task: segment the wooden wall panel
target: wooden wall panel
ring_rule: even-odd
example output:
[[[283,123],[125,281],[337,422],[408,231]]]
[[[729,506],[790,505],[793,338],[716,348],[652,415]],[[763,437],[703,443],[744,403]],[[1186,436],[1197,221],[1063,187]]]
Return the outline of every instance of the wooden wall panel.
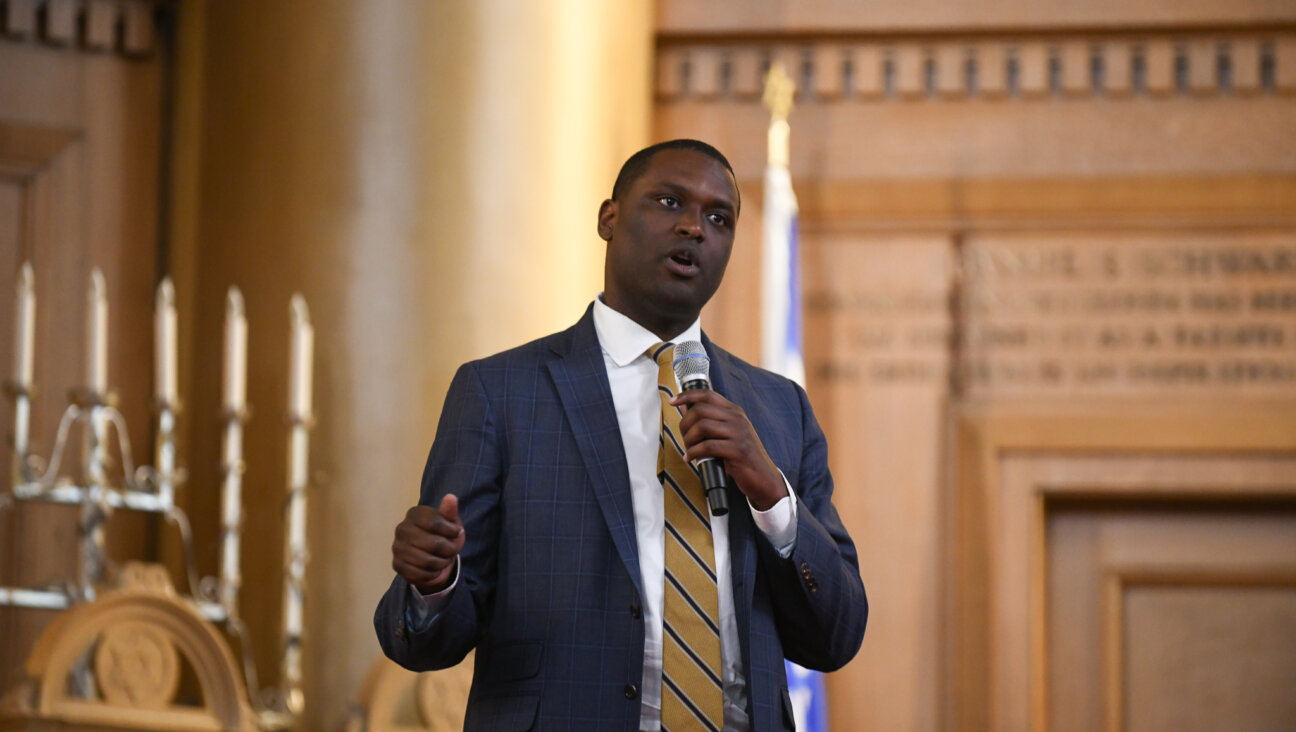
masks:
[[[1212,583],[1185,576],[1182,586],[1163,580],[1140,585],[1137,581],[1123,584],[1122,603],[1109,610],[1122,612],[1126,677],[1113,683],[1121,698],[1109,700],[1121,706],[1120,724],[1107,727],[1134,732],[1171,729],[1193,732],[1226,729],[1255,731],[1289,729],[1296,725],[1296,697],[1292,696],[1290,682],[1296,678],[1296,580],[1287,576],[1282,584],[1271,585],[1269,577],[1242,578],[1231,584],[1232,577],[1222,577]]]
[[[116,21],[137,3],[118,3],[95,11],[113,18],[111,34],[97,36],[102,52],[89,52],[80,46],[100,25],[81,22],[87,7],[79,3],[50,4],[44,22],[35,22],[42,4],[10,2],[5,5],[4,39],[0,41],[0,190],[0,267],[4,272],[0,303],[3,379],[11,378],[15,272],[25,259],[33,265],[36,295],[35,380],[31,433],[33,452],[48,460],[70,390],[84,384],[85,297],[90,269],[100,267],[105,275],[109,305],[109,384],[117,393],[137,464],[151,462],[152,306],[158,256],[158,171],[161,160],[161,59],[152,53],[153,4],[129,23]],[[76,563],[77,512],[74,507],[24,506],[0,516],[0,584],[43,587],[73,579]],[[0,685],[11,680],[36,635],[53,617],[48,611],[0,609]],[[108,524],[109,553],[114,562],[154,556],[155,519],[121,510]],[[63,473],[79,480],[77,437],[75,430]],[[12,402],[6,398],[0,417],[5,435],[12,433]],[[109,477],[120,479],[122,462],[114,444],[115,471]],[[135,29],[129,44],[123,34],[128,27]]]
[[[1084,478],[1089,487],[1124,480],[1123,498],[1104,491],[1105,501],[1078,501],[1051,488],[1065,461],[1053,461],[1052,475],[1041,479],[1045,458],[1032,458],[1037,489],[1047,491],[1045,524],[1046,578],[1047,729],[1051,730],[1210,729],[1281,729],[1296,721],[1288,689],[1296,674],[1290,650],[1296,634],[1296,506],[1254,486],[1280,486],[1296,479],[1292,460],[1169,458],[1139,460],[1088,458],[1090,473],[1110,472],[1110,478]],[[1146,490],[1126,476],[1152,470],[1182,476],[1157,486],[1158,498],[1137,497]]]
[[[1033,730],[1120,729],[1121,715],[1110,710],[1128,695],[1111,660],[1126,658],[1131,642],[1118,636],[1129,621],[1106,609],[1123,594],[1110,588],[1114,578],[1132,586],[1175,580],[1185,585],[1289,584],[1296,573],[1296,424],[1289,404],[1245,413],[1166,407],[1159,416],[1145,407],[1091,404],[1088,417],[1049,416],[1049,404],[966,411],[960,422],[960,486],[980,499],[959,502],[958,551],[954,552],[958,626],[953,684],[958,696],[951,717],[953,729]],[[1265,679],[1275,689],[1290,688],[1291,676],[1279,675]],[[1296,617],[1278,617],[1278,626],[1296,625]],[[1220,668],[1220,683],[1230,682],[1227,669]]]
[[[942,523],[940,481],[942,444],[937,440],[914,441],[914,435],[940,435],[944,416],[949,356],[950,315],[946,296],[954,267],[947,240],[940,236],[898,235],[829,235],[804,237],[805,321],[807,388],[819,419],[829,437],[830,465],[838,485],[834,500],[856,543],[867,593],[881,602],[871,605],[870,628],[858,659],[828,678],[835,727],[873,729],[934,728],[939,701],[931,680],[939,676],[942,663],[941,638],[929,629],[940,626]]]
[[[710,334],[741,355],[759,353],[759,198],[769,114],[753,94],[704,83],[705,95],[678,81],[695,49],[722,47],[732,68],[762,68],[767,60],[788,59],[799,87],[791,117],[791,167],[800,205],[809,392],[827,432],[843,515],[857,540],[875,614],[861,657],[828,681],[835,726],[906,730],[1043,729],[1047,675],[1031,649],[1044,637],[1043,592],[1029,582],[1004,595],[1004,550],[993,543],[1009,522],[1033,540],[1014,549],[1028,572],[1043,572],[1045,533],[1034,514],[1005,517],[983,486],[998,483],[994,433],[963,419],[969,411],[1026,409],[1015,449],[1113,447],[1116,434],[1144,441],[1127,449],[1252,450],[1272,439],[1246,423],[1296,401],[1296,275],[1296,147],[1292,146],[1293,88],[1284,66],[1292,25],[1225,18],[1237,8],[1221,3],[1161,8],[1162,20],[1131,28],[1081,24],[1062,8],[1012,10],[1019,22],[1043,12],[1042,26],[993,25],[999,5],[973,20],[943,11],[906,27],[891,26],[886,8],[847,18],[844,4],[806,8],[775,4],[743,16],[694,17],[690,6],[661,5],[654,138],[689,136],[712,141],[732,159],[746,203],[728,279],[703,316]],[[1188,417],[1201,440],[1185,435],[1179,417]]]

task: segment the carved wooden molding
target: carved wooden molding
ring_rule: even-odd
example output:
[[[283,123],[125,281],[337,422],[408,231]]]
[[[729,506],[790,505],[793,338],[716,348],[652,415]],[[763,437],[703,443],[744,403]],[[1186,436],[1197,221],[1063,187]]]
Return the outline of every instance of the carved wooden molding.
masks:
[[[81,139],[81,134],[75,131],[55,128],[14,124],[0,121],[0,177],[9,178],[22,183],[48,169],[62,152]]]
[[[258,727],[238,667],[224,639],[191,603],[176,596],[164,567],[131,563],[123,573],[122,588],[59,615],[36,642],[25,668],[25,680],[0,699],[0,725],[9,728],[88,730],[254,730]],[[197,704],[178,704],[175,696],[184,667],[189,669],[202,695]],[[71,690],[89,685],[80,695]],[[93,681],[84,681],[93,669]]]
[[[0,0],[0,17],[4,37],[13,40],[37,41],[51,45],[92,52],[117,52],[127,56],[149,57],[156,49],[155,9],[165,0]]]
[[[956,180],[795,180],[804,231],[816,233],[874,230],[901,230],[966,231],[972,229],[1061,229],[1081,227],[1109,228],[1191,228],[1207,225],[1296,226],[1296,177],[1280,175],[1256,174],[1184,177],[1167,175],[1054,179],[1039,178]],[[759,201],[760,180],[746,179],[739,181],[741,191],[754,191],[752,198]]]
[[[1289,29],[1243,29],[1214,32],[1191,29],[1114,33],[1034,33],[955,37],[926,36],[746,39],[659,39],[655,92],[659,101],[729,99],[758,104],[763,74],[773,62],[782,62],[797,81],[799,103],[928,101],[932,100],[1160,97],[1277,94],[1296,94],[1296,34]]]

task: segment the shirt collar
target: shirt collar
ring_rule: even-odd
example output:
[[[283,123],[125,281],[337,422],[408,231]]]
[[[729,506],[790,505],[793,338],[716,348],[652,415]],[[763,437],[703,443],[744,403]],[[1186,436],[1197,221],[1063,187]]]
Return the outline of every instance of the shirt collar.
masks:
[[[644,355],[647,350],[662,340],[657,336],[625,315],[604,304],[601,293],[595,299],[593,306],[593,316],[596,333],[602,349],[618,367],[626,366],[639,357]],[[701,340],[700,317],[681,333],[670,340],[674,343]]]

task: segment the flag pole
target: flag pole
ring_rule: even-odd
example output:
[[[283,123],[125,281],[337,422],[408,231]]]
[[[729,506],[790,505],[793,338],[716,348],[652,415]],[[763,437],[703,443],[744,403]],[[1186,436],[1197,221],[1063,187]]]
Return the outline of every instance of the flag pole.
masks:
[[[800,282],[797,221],[798,207],[792,187],[789,167],[790,153],[790,130],[788,116],[792,108],[795,84],[781,64],[775,63],[766,75],[763,103],[771,112],[768,140],[768,159],[765,175],[762,247],[762,366],[783,375],[804,386],[805,378],[801,341]]]
[[[774,63],[766,76],[763,102],[772,112],[768,135],[768,156],[765,178],[762,247],[762,366],[805,386],[805,371],[802,347],[801,284],[799,260],[798,207],[790,176],[790,129],[788,117],[793,105],[795,84],[781,64]],[[789,692],[798,729],[813,732],[828,732],[826,693],[822,674],[785,661]]]

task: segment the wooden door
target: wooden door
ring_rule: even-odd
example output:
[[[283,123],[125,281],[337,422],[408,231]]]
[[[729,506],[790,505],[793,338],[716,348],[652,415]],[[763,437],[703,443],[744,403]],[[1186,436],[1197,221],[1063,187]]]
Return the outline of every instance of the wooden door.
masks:
[[[960,418],[959,540],[953,564],[958,567],[958,678],[962,707],[956,715],[959,728],[1005,730],[1267,730],[1296,728],[1296,699],[1290,692],[1296,682],[1296,418],[1291,411],[1257,409],[1246,415],[1114,410],[1113,414],[1066,418],[969,410]]]

